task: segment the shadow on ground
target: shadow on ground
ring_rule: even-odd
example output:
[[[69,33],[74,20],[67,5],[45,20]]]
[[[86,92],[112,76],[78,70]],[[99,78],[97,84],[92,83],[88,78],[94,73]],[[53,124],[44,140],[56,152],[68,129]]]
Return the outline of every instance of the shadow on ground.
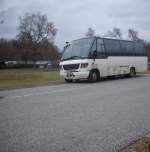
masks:
[[[133,77],[121,76],[108,76],[110,77],[100,78],[102,79],[95,83],[101,83],[106,82],[115,81],[123,79],[123,80],[130,79],[136,79],[141,77],[145,77],[145,75],[140,75],[142,74],[138,75],[137,75]],[[83,81],[78,80],[71,83],[80,83],[85,84],[83,83],[87,84],[85,83],[92,83],[87,81],[89,80],[81,80]]]

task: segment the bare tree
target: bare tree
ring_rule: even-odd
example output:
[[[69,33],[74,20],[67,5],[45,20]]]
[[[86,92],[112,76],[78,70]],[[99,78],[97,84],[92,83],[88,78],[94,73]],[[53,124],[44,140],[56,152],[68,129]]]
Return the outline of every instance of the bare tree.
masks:
[[[114,33],[112,32],[114,31],[109,31],[102,36],[107,37],[115,37]]]
[[[86,34],[86,37],[91,37],[95,35],[95,31],[90,27],[89,26],[88,31]]]
[[[114,27],[112,31],[109,31],[105,34],[103,35],[107,37],[112,37],[120,39],[122,39],[122,34],[120,28],[118,28]]]
[[[26,13],[24,17],[20,17],[20,26],[18,27],[19,33],[19,38],[23,38],[23,39],[32,41],[36,43],[40,43],[42,41],[46,39],[46,40],[53,41],[56,34],[57,30],[52,22],[48,22],[47,16],[45,15],[41,15],[40,13],[34,14],[30,14]]]
[[[13,39],[10,40],[6,39],[0,39],[0,61],[24,61],[24,63],[27,63],[29,61],[33,61],[33,51],[30,50],[31,46],[31,43],[28,41],[21,41],[21,42],[17,40]],[[56,46],[48,41],[47,42],[46,40],[41,43],[43,44],[39,44],[38,49],[36,56],[36,59],[39,60],[49,60],[53,63],[54,63],[60,58],[60,54],[58,50],[57,46]]]
[[[134,40],[132,41],[136,41],[139,40],[138,33],[138,32],[133,29],[129,29],[128,31],[128,35],[129,39]]]
[[[4,39],[0,39],[0,60],[6,60],[4,61],[9,60],[18,60],[18,56],[19,58],[17,50],[14,44],[15,44],[16,40],[10,40]]]
[[[116,38],[121,39],[122,39],[122,34],[120,28],[118,28],[114,27],[113,30],[113,32],[116,37]]]
[[[47,41],[52,44],[53,44],[53,42],[57,32],[57,30],[52,22],[49,22],[46,15],[41,15],[40,13],[34,14],[28,14],[28,13],[24,16],[19,18],[20,24],[18,28],[19,32],[18,36],[17,36],[19,41],[22,46],[19,47],[24,48],[25,52],[29,50],[31,51],[31,55],[30,55],[35,63],[40,54],[40,51],[42,51],[41,47],[44,42]]]

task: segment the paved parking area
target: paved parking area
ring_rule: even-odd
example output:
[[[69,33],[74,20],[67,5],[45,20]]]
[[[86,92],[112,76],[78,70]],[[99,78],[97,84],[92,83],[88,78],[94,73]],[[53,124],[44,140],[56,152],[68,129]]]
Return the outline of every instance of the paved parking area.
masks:
[[[68,152],[109,152],[118,150],[132,141],[145,134],[150,132],[150,77],[149,73],[144,75],[141,75],[134,78],[127,78],[111,80],[105,80],[101,82],[90,84],[92,83],[79,83],[63,84],[55,86],[50,86],[4,91],[0,91],[0,152]]]

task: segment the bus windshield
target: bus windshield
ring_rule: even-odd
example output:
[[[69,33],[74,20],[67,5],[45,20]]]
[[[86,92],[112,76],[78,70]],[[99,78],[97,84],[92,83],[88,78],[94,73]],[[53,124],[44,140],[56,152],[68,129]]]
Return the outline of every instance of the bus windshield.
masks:
[[[80,59],[87,58],[89,54],[90,49],[94,40],[94,37],[90,38],[86,38],[75,40],[71,43],[71,45],[67,47],[63,55],[61,60],[77,59]]]

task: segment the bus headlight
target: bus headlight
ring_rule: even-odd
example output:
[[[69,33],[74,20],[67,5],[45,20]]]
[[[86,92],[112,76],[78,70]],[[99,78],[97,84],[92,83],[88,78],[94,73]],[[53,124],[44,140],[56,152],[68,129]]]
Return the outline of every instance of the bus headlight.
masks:
[[[80,69],[81,68],[87,68],[88,64],[89,63],[81,63]]]

